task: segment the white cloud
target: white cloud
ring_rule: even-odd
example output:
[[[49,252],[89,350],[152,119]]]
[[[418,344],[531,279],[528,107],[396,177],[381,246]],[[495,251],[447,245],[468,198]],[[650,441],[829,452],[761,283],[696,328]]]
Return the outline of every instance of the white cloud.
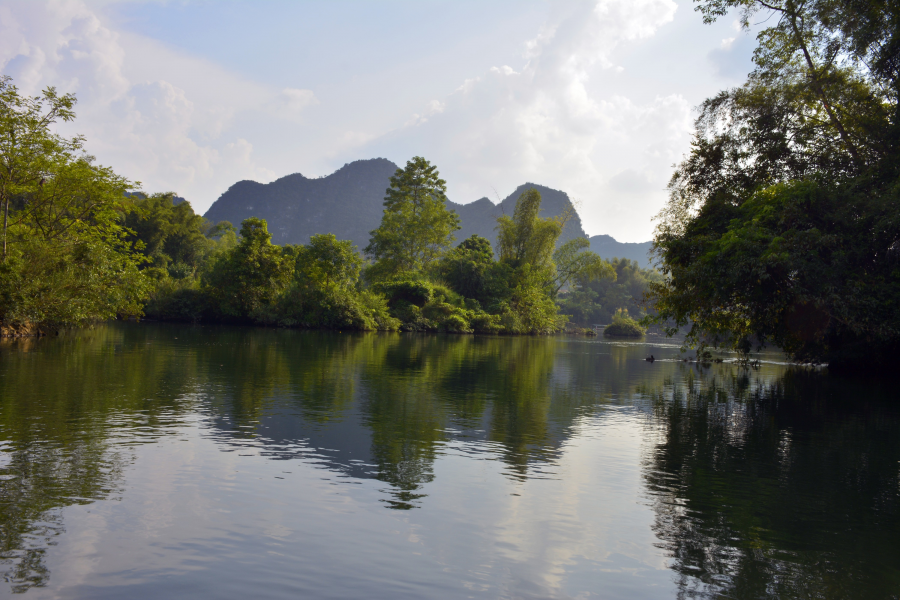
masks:
[[[714,31],[687,12],[661,33],[677,14],[674,0],[565,0],[544,5],[520,30],[515,14],[459,34],[462,41],[451,53],[441,48],[424,48],[414,59],[385,42],[379,61],[354,60],[351,52],[371,52],[382,40],[375,38],[348,44],[348,53],[323,52],[321,44],[296,47],[280,57],[262,52],[250,34],[245,42],[254,60],[218,48],[196,57],[128,29],[128,19],[116,21],[116,11],[104,9],[105,1],[0,2],[0,69],[28,94],[50,85],[78,95],[77,122],[63,132],[85,134],[90,152],[125,176],[142,181],[146,191],[174,190],[203,212],[229,185],[246,178],[264,182],[288,173],[325,174],[351,160],[384,156],[401,163],[418,154],[438,164],[454,201],[467,202],[497,191],[504,196],[526,180],[561,189],[578,201],[588,233],[610,233],[625,241],[647,240],[653,228],[650,219],[662,204],[671,167],[689,147],[690,106],[721,83],[702,74],[735,74],[746,69],[749,36],[741,34],[724,46],[721,39],[735,35],[729,22]],[[317,69],[263,69],[299,57]],[[707,54],[715,69],[703,69],[690,61]],[[156,25],[168,23],[169,13],[156,10]],[[506,51],[514,39],[521,44],[519,56]],[[496,31],[503,33],[503,52],[497,52]],[[385,24],[396,22],[385,8]]]
[[[480,77],[467,80],[441,104],[441,111],[414,115],[403,127],[368,144],[368,154],[401,157],[420,153],[436,163],[449,183],[451,199],[467,202],[490,193],[491,188],[508,195],[517,185],[529,181],[562,189],[579,202],[582,216],[625,239],[647,239],[651,228],[649,221],[665,198],[664,188],[671,167],[686,145],[691,123],[689,103],[677,93],[640,104],[618,94],[591,91],[587,83],[604,70],[616,77],[615,52],[621,45],[649,36],[672,19],[676,5],[669,0],[606,0],[593,3],[556,4],[550,21],[525,46],[526,65],[519,72],[506,65],[489,69]],[[617,184],[616,176],[626,170],[641,176],[643,185],[640,195]],[[635,224],[637,213],[645,221]]]
[[[302,112],[308,107],[320,104],[313,91],[305,89],[284,88],[277,100],[277,111],[281,117],[291,120],[296,120],[302,117]]]
[[[146,191],[173,190],[202,207],[206,206],[240,177],[271,181],[275,174],[257,165],[252,154],[252,145],[245,139],[224,135],[237,113],[262,100],[278,103],[293,114],[316,101],[311,91],[288,89],[279,94],[245,82],[215,66],[175,54],[150,41],[130,38],[110,29],[90,7],[79,1],[65,0],[45,3],[11,3],[0,6],[0,67],[24,93],[35,94],[48,85],[77,94],[77,121],[60,127],[61,132],[85,134],[90,152],[125,176],[142,182]],[[241,90],[226,103],[213,100],[203,90]],[[165,74],[172,74],[185,88],[168,80]]]

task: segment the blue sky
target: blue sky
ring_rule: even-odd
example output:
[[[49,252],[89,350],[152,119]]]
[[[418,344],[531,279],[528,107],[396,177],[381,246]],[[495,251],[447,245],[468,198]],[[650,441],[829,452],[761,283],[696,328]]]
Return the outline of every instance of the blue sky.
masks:
[[[752,37],[738,31],[732,17],[706,27],[689,1],[639,0],[445,2],[433,1],[97,2],[0,0],[0,67],[24,92],[35,93],[47,85],[78,94],[78,121],[62,131],[83,133],[96,159],[141,184],[149,192],[171,190],[187,197],[200,213],[238,179],[269,181],[294,172],[320,177],[353,160],[383,156],[401,165],[413,155],[423,155],[439,167],[453,201],[467,203],[482,197],[504,197],[526,180],[566,191],[576,201],[588,234],[609,234],[621,241],[644,241],[652,236],[652,218],[664,204],[671,167],[688,149],[694,105],[723,88],[740,84],[751,67]]]

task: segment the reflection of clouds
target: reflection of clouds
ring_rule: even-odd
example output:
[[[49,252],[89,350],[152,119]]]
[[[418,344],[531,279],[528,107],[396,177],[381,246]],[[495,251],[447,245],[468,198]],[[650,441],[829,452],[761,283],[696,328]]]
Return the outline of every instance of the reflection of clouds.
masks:
[[[829,501],[827,481],[851,486],[842,515],[872,514],[872,506],[895,506],[898,486],[896,420],[870,400],[857,411],[822,421],[816,411],[812,445],[800,404],[791,405],[792,381],[780,365],[768,364],[748,373],[726,363],[704,368],[671,362],[645,363],[648,343],[615,344],[575,338],[476,338],[467,336],[339,336],[231,328],[202,332],[196,346],[166,345],[165,336],[175,328],[116,326],[105,330],[128,333],[92,347],[78,368],[56,377],[44,389],[29,375],[13,388],[8,367],[0,381],[0,403],[34,389],[42,397],[104,399],[99,428],[90,430],[106,474],[92,503],[42,514],[63,533],[36,541],[51,572],[48,595],[91,597],[89,585],[125,593],[129,584],[159,596],[188,583],[216,591],[273,578],[298,595],[328,586],[336,596],[361,597],[377,582],[385,597],[461,596],[460,592],[482,597],[668,597],[711,590],[749,564],[790,582],[803,582],[816,569],[778,554],[792,530],[777,521],[812,523],[801,513]],[[890,528],[865,526],[871,539],[887,541],[876,553],[842,557],[856,574],[866,560],[879,567],[897,556]],[[762,465],[781,487],[799,486],[803,501],[785,502],[771,484],[747,486],[748,473]],[[85,381],[125,381],[125,373],[146,375],[149,387],[133,382],[126,397],[117,386],[108,397],[95,395]],[[412,511],[385,510],[385,501],[397,500],[397,484],[409,486],[422,496]],[[817,522],[798,543],[829,548],[833,525]],[[384,446],[381,464],[370,460],[376,438]],[[759,399],[778,393],[780,414]],[[43,361],[50,353],[28,354],[27,361]]]
[[[554,478],[501,482],[502,472],[495,461],[481,461],[472,465],[470,455],[449,452],[435,466],[435,481],[427,487],[429,499],[424,511],[415,513],[416,520],[424,521],[420,536],[431,555],[444,564],[453,565],[453,573],[464,579],[469,589],[489,591],[488,596],[537,597],[580,597],[586,594],[606,596],[600,582],[635,578],[670,591],[665,558],[654,546],[653,514],[649,507],[635,511],[635,503],[643,488],[638,468],[644,428],[640,417],[612,413],[613,423],[606,423],[606,416],[581,418],[577,426],[579,436],[565,443],[553,465]],[[465,544],[445,540],[443,521],[454,522]]]

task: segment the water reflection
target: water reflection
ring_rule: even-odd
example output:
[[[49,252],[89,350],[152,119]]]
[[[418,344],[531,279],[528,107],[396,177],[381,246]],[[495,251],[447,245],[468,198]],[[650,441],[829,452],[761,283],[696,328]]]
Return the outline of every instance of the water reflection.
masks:
[[[585,473],[609,468],[610,455],[565,462],[582,439],[607,436],[612,423],[641,440],[642,461],[614,466],[644,483],[641,495],[615,508],[635,518],[649,508],[657,545],[649,544],[628,554],[645,566],[667,558],[676,586],[657,597],[889,597],[900,589],[900,425],[895,392],[888,386],[833,379],[824,374],[769,365],[752,372],[728,364],[704,368],[677,362],[675,347],[655,344],[656,364],[643,362],[648,346],[566,338],[512,338],[394,334],[377,335],[142,324],[109,326],[63,338],[0,344],[0,568],[15,593],[49,584],[47,556],[66,530],[65,507],[120,498],[140,482],[128,479],[141,447],[197,430],[222,453],[313,465],[344,483],[382,482],[378,500],[383,507],[419,513],[432,502],[439,466],[459,457],[496,463],[508,483],[546,480],[566,500],[602,513],[606,502],[622,503],[620,482],[581,481]],[[554,553],[576,557],[552,566],[557,588],[533,587],[535,597],[556,595],[568,577],[589,582],[605,552],[594,549],[578,554],[562,538]],[[487,506],[503,504],[479,496],[486,518],[504,523],[497,539],[513,538],[528,525]],[[613,596],[638,596],[640,580]],[[580,524],[569,514],[565,526],[574,536]],[[489,481],[479,493],[489,495],[502,484]],[[441,538],[438,545],[460,545],[462,541]],[[580,560],[585,571],[569,573]]]
[[[48,344],[32,339],[5,341],[0,349],[3,369],[0,379],[0,521],[0,564],[14,593],[45,584],[49,574],[43,556],[65,530],[61,508],[116,496],[122,490],[122,467],[130,462],[129,444],[158,437],[177,424],[186,407],[177,400],[160,404],[149,399],[160,394],[172,398],[163,387],[175,361],[158,360],[162,355],[140,351],[126,345],[120,333],[105,328],[77,337],[65,337]]]
[[[896,598],[900,588],[900,447],[896,391],[884,382],[865,383],[831,378],[807,370],[789,370],[777,378],[766,379],[749,372],[720,369],[700,377],[689,376],[656,388],[644,387],[658,441],[647,448],[644,476],[656,516],[654,530],[673,559],[671,567],[678,574],[679,597],[790,598]]]

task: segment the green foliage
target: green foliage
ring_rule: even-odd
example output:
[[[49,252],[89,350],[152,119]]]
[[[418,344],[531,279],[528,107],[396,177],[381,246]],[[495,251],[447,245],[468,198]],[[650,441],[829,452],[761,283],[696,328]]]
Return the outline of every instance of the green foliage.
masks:
[[[639,337],[644,335],[645,329],[636,321],[630,317],[627,309],[617,309],[612,319],[612,323],[604,329],[604,335],[615,337]]]
[[[556,269],[556,273],[553,279],[554,295],[574,280],[585,281],[590,281],[606,279],[616,280],[616,272],[610,263],[604,260],[594,252],[586,250],[591,245],[587,238],[578,237],[567,242],[558,248],[553,256]]]
[[[308,245],[302,246],[298,249],[295,265],[295,279],[308,287],[319,287],[346,290],[355,286],[358,279],[362,265],[362,259],[350,241],[338,241],[333,234],[322,234],[312,236]]]
[[[75,99],[70,95],[59,96],[53,88],[47,88],[41,97],[22,97],[8,77],[0,77],[0,207],[3,211],[3,250],[0,265],[0,322],[7,324],[31,324],[47,329],[81,324],[122,315],[140,315],[142,302],[150,288],[149,280],[137,269],[142,259],[132,254],[121,220],[121,214],[130,208],[125,194],[132,184],[108,168],[94,164],[93,158],[82,151],[83,138],[66,139],[50,131],[56,120],[73,120]]]
[[[137,197],[133,210],[125,216],[125,225],[131,232],[128,239],[133,242],[140,242],[140,252],[149,258],[145,266],[165,270],[170,277],[178,279],[197,275],[199,269],[207,256],[215,247],[216,242],[208,237],[208,233],[220,236],[232,226],[226,221],[213,227],[200,215],[196,215],[187,201],[174,204],[174,193],[152,194],[148,197]]]
[[[900,347],[900,323],[892,307],[900,303],[900,272],[896,257],[900,242],[900,219],[897,211],[900,176],[897,49],[900,12],[895,3],[818,0],[804,3],[709,0],[699,6],[709,21],[733,7],[740,8],[745,28],[758,11],[774,13],[775,19],[760,33],[754,69],[742,87],[723,92],[701,105],[692,153],[677,168],[670,185],[670,202],[661,214],[654,245],[668,279],[651,285],[658,321],[689,327],[689,341],[729,345],[743,351],[767,341],[781,346],[796,359],[867,368],[882,363]]]
[[[490,241],[478,235],[473,235],[465,240],[445,256],[438,265],[437,272],[456,292],[465,297],[476,299],[482,303],[490,294],[489,274],[494,262]]]
[[[554,248],[562,230],[562,224],[558,218],[540,218],[541,195],[536,189],[529,189],[521,195],[517,201],[513,216],[502,215],[497,221],[499,260],[516,268],[526,264],[537,269],[548,269],[552,268]]]
[[[203,279],[203,288],[212,300],[215,312],[227,319],[248,320],[261,311],[265,312],[273,303],[275,299],[288,285],[294,266],[290,256],[290,251],[273,245],[265,221],[251,217],[242,223],[239,242],[233,250],[220,256]]]
[[[388,278],[399,273],[414,272],[428,269],[447,249],[455,239],[453,233],[460,228],[458,215],[446,207],[446,182],[440,178],[436,168],[423,158],[415,157],[409,161],[404,169],[398,169],[390,181],[391,186],[386,192],[385,207],[380,227],[371,232],[371,242],[364,251],[376,261],[369,273],[372,279]]]
[[[363,260],[350,241],[340,241],[332,234],[312,235],[309,245],[298,247],[295,260],[293,280],[289,288],[279,300],[270,320],[286,326],[301,325],[305,327],[364,330],[397,329],[400,323],[389,315],[387,304],[383,298],[370,291],[358,291],[357,284]]]
[[[198,280],[188,276],[181,278],[163,277],[158,280],[154,289],[144,307],[144,312],[146,316],[154,319],[193,322],[198,322],[207,317],[212,307],[209,298],[200,288]]]
[[[421,308],[432,298],[433,292],[433,287],[429,282],[419,279],[413,279],[409,278],[377,283],[373,285],[372,289],[385,297],[389,306],[394,306],[400,303],[404,303]]]
[[[656,270],[640,268],[637,262],[627,259],[614,259],[606,262],[614,273],[614,277],[593,280],[577,279],[569,292],[560,297],[559,302],[562,312],[570,316],[573,322],[586,326],[611,322],[616,310],[623,308],[639,318],[646,316],[645,310],[649,307],[644,305],[644,297],[653,282],[660,282],[664,279]]]

